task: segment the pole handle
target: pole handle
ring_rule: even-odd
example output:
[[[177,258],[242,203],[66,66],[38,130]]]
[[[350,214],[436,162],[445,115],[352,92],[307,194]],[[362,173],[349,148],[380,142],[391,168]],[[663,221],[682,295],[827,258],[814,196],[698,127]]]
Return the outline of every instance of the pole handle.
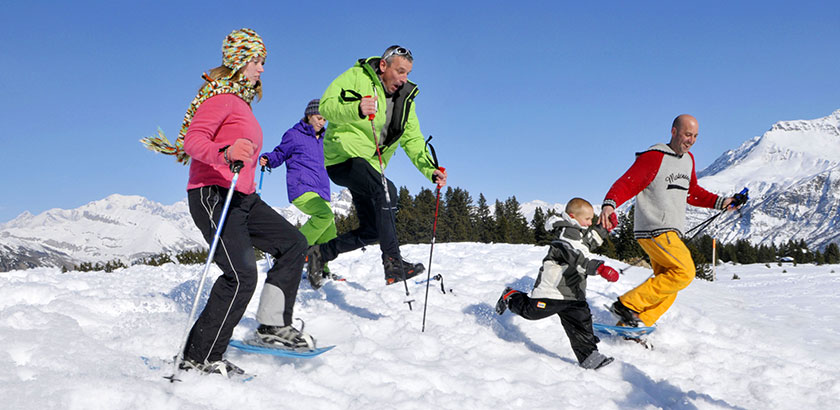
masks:
[[[446,168],[444,167],[438,167],[437,169],[444,173],[445,173]],[[439,184],[437,186],[438,190],[443,187]],[[438,178],[433,176],[435,180],[435,181],[432,182],[436,182]]]
[[[375,114],[369,114],[368,116],[368,120],[371,121],[373,121],[375,117]],[[367,95],[363,97],[366,98],[373,98],[373,96],[371,95]]]

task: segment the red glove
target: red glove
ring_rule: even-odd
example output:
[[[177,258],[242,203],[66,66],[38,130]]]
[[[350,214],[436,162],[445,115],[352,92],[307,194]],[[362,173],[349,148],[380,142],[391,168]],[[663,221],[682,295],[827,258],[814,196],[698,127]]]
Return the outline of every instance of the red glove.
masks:
[[[225,154],[225,158],[228,163],[232,163],[237,161],[241,161],[245,163],[249,162],[255,151],[255,148],[251,141],[246,139],[237,139],[233,144],[226,149]]]
[[[612,232],[617,226],[618,224],[617,217],[615,212],[611,213],[608,218],[611,225],[611,227],[608,231],[608,232]]]
[[[605,279],[610,282],[616,282],[619,278],[619,273],[615,269],[604,264],[602,264],[597,268],[596,272]]]

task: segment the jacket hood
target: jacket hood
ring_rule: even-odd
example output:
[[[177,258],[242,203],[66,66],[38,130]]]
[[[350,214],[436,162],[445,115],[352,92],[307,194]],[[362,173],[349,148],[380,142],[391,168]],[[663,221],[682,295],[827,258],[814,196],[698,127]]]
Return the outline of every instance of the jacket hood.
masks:
[[[601,245],[608,234],[605,229],[598,225],[594,224],[589,227],[584,228],[574,219],[565,212],[563,212],[559,215],[554,215],[548,219],[545,226],[547,231],[553,232],[557,235],[557,239],[563,239],[575,241],[581,241],[586,244],[589,249],[593,250]]]
[[[293,126],[293,130],[294,129],[300,132],[305,135],[313,137],[322,136],[325,132],[326,126],[323,127],[320,132],[316,133],[313,126],[301,119],[298,123]]]

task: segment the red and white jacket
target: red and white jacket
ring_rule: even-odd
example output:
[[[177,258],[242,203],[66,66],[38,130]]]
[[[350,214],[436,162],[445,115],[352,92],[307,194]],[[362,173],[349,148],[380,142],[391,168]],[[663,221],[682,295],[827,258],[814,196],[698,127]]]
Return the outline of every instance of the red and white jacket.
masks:
[[[637,155],[636,162],[611,186],[602,205],[610,205],[616,208],[631,198],[636,197],[634,220],[634,238],[651,238],[669,231],[675,231],[680,235],[684,232],[686,203],[699,207],[722,209],[725,198],[709,192],[698,185],[695,170],[694,156],[690,153],[678,155],[666,144],[660,143]]]

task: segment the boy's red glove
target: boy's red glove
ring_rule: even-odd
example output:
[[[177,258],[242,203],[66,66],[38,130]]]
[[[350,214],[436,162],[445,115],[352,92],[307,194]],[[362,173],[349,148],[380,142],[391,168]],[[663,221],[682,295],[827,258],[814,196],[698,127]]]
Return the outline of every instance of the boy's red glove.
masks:
[[[611,282],[616,282],[619,278],[619,273],[615,269],[604,264],[601,264],[596,270],[597,273],[608,281]]]

